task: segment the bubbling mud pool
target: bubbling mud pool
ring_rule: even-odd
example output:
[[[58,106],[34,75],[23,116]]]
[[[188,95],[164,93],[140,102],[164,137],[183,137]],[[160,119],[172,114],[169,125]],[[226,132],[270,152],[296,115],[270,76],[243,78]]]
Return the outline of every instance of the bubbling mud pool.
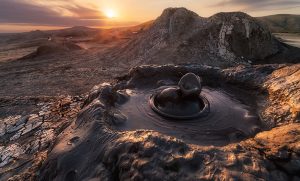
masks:
[[[150,108],[149,100],[152,95],[165,88],[164,86],[157,89],[127,89],[126,92],[131,98],[125,103],[117,107],[123,115],[127,117],[127,121],[117,126],[117,129],[121,131],[131,131],[139,129],[144,129],[157,131],[183,140],[188,143],[202,145],[215,145],[220,146],[239,141],[252,136],[261,131],[262,125],[260,120],[253,105],[245,103],[244,99],[249,99],[249,95],[241,94],[237,96],[229,93],[221,89],[217,89],[206,87],[202,88],[201,96],[208,100],[210,109],[209,113],[194,119],[183,120],[166,118],[159,115]]]

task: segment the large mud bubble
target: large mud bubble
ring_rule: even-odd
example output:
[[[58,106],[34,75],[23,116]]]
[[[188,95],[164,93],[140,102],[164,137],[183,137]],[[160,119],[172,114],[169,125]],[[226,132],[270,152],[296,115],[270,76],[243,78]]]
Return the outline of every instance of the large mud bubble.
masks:
[[[76,122],[66,129],[58,139],[58,143],[51,152],[47,161],[41,171],[41,180],[87,180],[91,179],[110,180],[211,180],[219,179],[278,180],[299,179],[299,157],[300,149],[299,145],[300,127],[295,116],[289,116],[290,124],[284,124],[284,120],[273,122],[265,112],[269,107],[263,103],[269,100],[260,84],[268,83],[268,75],[282,66],[278,65],[270,65],[247,68],[237,68],[233,71],[229,69],[224,70],[203,66],[173,66],[144,66],[133,69],[127,76],[120,78],[120,82],[114,85],[104,84],[95,87],[90,93]],[[211,102],[216,101],[216,105],[220,105],[220,111],[231,100],[232,106],[220,112],[213,113],[219,122],[212,126],[217,126],[225,121],[225,124],[211,134],[198,136],[179,137],[181,128],[177,123],[157,116],[147,105],[148,96],[155,90],[165,86],[172,86],[187,72],[192,72],[202,77],[204,83],[203,94],[207,97],[211,96]],[[234,139],[229,135],[215,136],[220,132],[230,133],[238,130],[246,134],[248,129],[254,130],[242,138]],[[225,114],[237,106],[239,115],[231,120]],[[192,125],[194,129],[202,131],[211,128],[211,124],[205,124],[204,128]],[[163,125],[152,124],[153,115],[149,117],[148,113],[153,114],[155,119],[159,120]],[[245,116],[246,111],[251,120],[241,120],[241,115]],[[182,124],[190,127],[192,120]],[[282,126],[274,129],[280,122]],[[206,118],[200,125],[211,118]],[[186,134],[190,131],[183,128]],[[249,89],[256,93],[250,94]],[[242,124],[235,123],[240,120]],[[142,113],[137,116],[136,112]],[[263,132],[257,134],[258,130]],[[231,129],[236,125],[235,129]]]

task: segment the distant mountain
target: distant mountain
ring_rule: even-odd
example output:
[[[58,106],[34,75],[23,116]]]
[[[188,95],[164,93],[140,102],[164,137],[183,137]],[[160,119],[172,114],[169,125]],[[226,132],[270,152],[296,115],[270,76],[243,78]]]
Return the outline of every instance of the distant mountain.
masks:
[[[81,26],[77,26],[73,27],[59,30],[45,31],[49,34],[51,34],[55,36],[62,37],[82,37],[93,36],[101,30],[99,29],[92,28]]]
[[[269,28],[271,32],[276,33],[300,33],[300,15],[283,14],[279,14],[277,15],[269,15],[271,16],[258,17],[258,19],[259,19],[265,23]]]

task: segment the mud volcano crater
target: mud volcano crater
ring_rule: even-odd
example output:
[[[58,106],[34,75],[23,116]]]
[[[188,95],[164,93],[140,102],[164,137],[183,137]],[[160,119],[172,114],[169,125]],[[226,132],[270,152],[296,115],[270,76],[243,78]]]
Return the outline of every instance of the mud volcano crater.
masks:
[[[144,67],[143,74],[137,73],[138,71],[128,79],[121,81],[116,86],[107,86],[102,92],[99,97],[101,102],[104,102],[109,114],[105,115],[113,130],[121,131],[151,130],[183,140],[187,143],[202,145],[209,145],[220,146],[252,137],[265,128],[258,115],[257,106],[258,96],[248,92],[248,91],[224,82],[222,78],[215,74],[205,74],[201,73],[196,70],[187,68],[177,72],[173,70],[168,72],[162,71],[156,72],[154,75]],[[205,70],[213,70],[209,68]]]
[[[118,78],[118,82],[113,84],[108,83],[95,86],[89,93],[76,120],[59,136],[40,172],[40,180],[144,180],[149,177],[153,180],[217,180],[221,178],[225,180],[235,179],[242,180],[288,180],[299,176],[299,130],[297,102],[290,104],[291,109],[287,109],[286,117],[282,117],[282,111],[277,101],[281,103],[292,102],[288,99],[282,100],[282,96],[287,87],[295,94],[291,94],[292,100],[299,99],[298,93],[298,87],[290,85],[299,84],[299,65],[295,66],[275,65],[243,66],[223,69],[200,65],[165,65],[163,66],[143,66],[134,68],[125,76]],[[179,89],[182,84],[194,93],[200,93],[195,100],[207,100],[209,104],[209,110],[206,114],[186,119],[176,119],[172,117],[167,117],[153,110],[149,102],[154,95],[158,96],[166,90],[171,90],[171,95]],[[187,73],[191,73],[202,78],[199,85],[198,78],[189,86],[179,83]],[[170,104],[157,109],[174,116],[173,112],[169,112],[162,108],[169,108]],[[203,106],[195,107],[199,110],[204,110]],[[186,95],[175,94],[184,99]],[[170,100],[174,101],[173,96]]]

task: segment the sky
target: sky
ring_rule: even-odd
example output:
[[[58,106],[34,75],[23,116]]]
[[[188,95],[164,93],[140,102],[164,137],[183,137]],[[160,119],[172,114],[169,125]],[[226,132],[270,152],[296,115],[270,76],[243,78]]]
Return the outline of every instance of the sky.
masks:
[[[136,25],[157,18],[165,8],[172,7],[185,7],[204,17],[208,17],[218,12],[241,11],[245,12],[253,16],[262,16],[276,14],[300,14],[300,0],[213,0],[126,0],[0,0],[0,32],[21,32],[35,30],[56,29],[75,26],[84,26],[104,28],[127,26]]]

